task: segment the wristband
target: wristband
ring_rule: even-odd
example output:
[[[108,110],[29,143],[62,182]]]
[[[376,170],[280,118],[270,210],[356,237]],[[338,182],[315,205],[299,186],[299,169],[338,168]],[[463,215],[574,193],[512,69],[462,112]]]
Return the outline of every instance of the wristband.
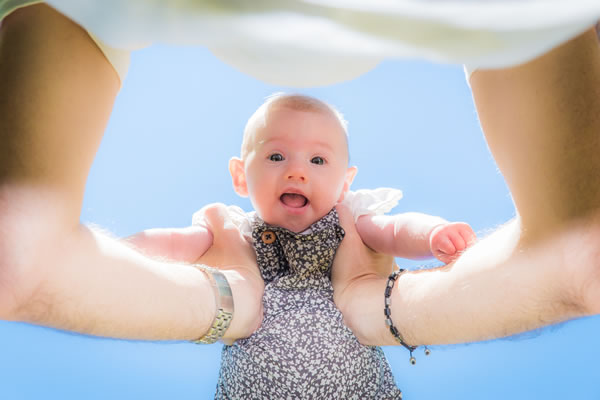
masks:
[[[391,303],[391,299],[390,298],[393,287],[396,280],[405,270],[401,269],[397,271],[394,271],[388,278],[385,290],[384,297],[384,308],[385,322],[389,329],[391,333],[399,344],[409,350],[410,354],[410,363],[415,366],[416,360],[413,356],[413,352],[418,346],[411,346],[405,343],[403,338],[399,331],[393,324],[391,317],[391,311],[390,307]],[[425,353],[427,356],[430,355],[430,351],[425,345]]]
[[[191,342],[198,344],[210,344],[214,343],[222,338],[227,330],[233,317],[234,311],[234,304],[230,286],[225,276],[220,270],[202,265],[198,264],[194,266],[204,272],[211,283],[215,297],[216,310],[215,317],[207,333],[201,337]]]

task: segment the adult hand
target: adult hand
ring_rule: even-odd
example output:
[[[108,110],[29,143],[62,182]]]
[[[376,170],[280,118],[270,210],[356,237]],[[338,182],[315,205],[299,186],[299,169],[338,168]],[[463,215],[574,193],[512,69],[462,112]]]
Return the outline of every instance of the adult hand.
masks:
[[[387,278],[395,267],[394,257],[375,252],[366,246],[362,241],[356,229],[353,217],[349,209],[341,204],[336,207],[339,216],[340,222],[345,231],[345,236],[336,254],[332,269],[332,282],[334,290],[334,300],[344,317],[344,321],[362,343],[369,344],[379,331],[365,314],[373,309],[368,304],[373,301],[380,301],[382,311],[384,287],[379,288],[382,278]],[[380,323],[384,322],[383,313],[376,318]],[[372,293],[379,293],[376,300]]]
[[[212,204],[202,209],[207,228],[213,233],[213,245],[195,262],[218,268],[223,271],[232,289],[234,304],[234,317],[224,337],[224,342],[230,344],[236,339],[248,337],[259,327],[262,321],[262,297],[264,290],[264,283],[257,265],[255,252],[251,245],[244,238],[229,216],[226,206],[222,204]]]

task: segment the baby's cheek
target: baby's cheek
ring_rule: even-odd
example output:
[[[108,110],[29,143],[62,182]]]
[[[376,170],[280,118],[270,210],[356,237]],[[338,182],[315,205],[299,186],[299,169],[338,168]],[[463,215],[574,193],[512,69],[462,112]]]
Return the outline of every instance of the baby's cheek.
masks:
[[[250,196],[250,201],[254,210],[258,213],[259,216],[263,219],[268,216],[268,212],[271,207],[273,206],[269,206],[266,201],[267,199],[263,196],[257,195],[259,196],[253,195],[255,196]]]

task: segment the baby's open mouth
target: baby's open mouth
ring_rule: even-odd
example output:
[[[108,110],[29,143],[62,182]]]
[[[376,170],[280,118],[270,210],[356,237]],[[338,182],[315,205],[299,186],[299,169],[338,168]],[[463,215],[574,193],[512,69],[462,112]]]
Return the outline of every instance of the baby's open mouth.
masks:
[[[308,204],[308,199],[304,196],[300,194],[292,193],[284,193],[280,198],[282,203],[289,207],[296,208],[302,208]]]

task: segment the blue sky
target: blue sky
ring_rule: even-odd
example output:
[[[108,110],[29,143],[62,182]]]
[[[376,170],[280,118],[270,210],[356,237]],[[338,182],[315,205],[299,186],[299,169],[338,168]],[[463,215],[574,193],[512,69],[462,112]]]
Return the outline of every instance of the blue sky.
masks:
[[[227,169],[228,158],[239,153],[241,134],[246,120],[269,93],[293,89],[267,85],[248,77],[215,59],[208,51],[200,48],[156,46],[134,53],[130,73],[119,96],[105,136],[88,181],[81,221],[97,224],[122,237],[150,227],[187,226],[193,212],[208,203],[219,201],[251,210],[249,202],[234,195]],[[511,198],[481,135],[473,103],[461,67],[414,61],[386,61],[373,71],[353,81],[328,87],[300,91],[335,104],[349,119],[351,162],[360,168],[353,188],[398,187],[406,194],[394,212],[418,211],[469,222],[480,235],[514,216]],[[213,397],[218,370],[220,345],[200,346],[184,343],[156,343],[97,338],[18,323],[0,322],[0,399],[204,399]],[[596,336],[600,326],[600,318],[587,318],[516,338],[476,344],[438,347],[427,358],[417,349],[417,366],[411,366],[404,348],[389,348],[385,350],[405,399],[539,399],[543,398],[600,399],[600,369],[596,366],[600,351]],[[398,264],[413,267],[419,263],[398,260]]]

